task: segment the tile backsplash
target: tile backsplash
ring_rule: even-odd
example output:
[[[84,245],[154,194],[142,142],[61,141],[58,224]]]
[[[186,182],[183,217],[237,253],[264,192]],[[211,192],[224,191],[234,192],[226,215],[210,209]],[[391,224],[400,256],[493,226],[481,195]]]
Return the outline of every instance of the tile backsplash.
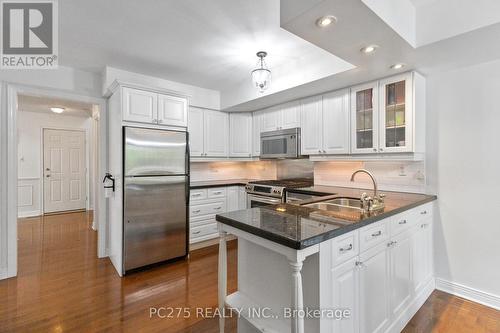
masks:
[[[314,170],[314,181],[316,185],[338,186],[358,188],[372,188],[372,183],[368,176],[361,174],[357,175],[354,182],[350,182],[350,177],[355,170],[363,168],[373,173],[381,190],[392,191],[415,192],[424,193],[426,188],[425,171],[425,163],[421,161],[331,161],[327,162],[310,162]],[[276,179],[284,175],[283,170],[290,166],[286,163],[278,161],[262,161],[242,162],[225,161],[221,162],[201,162],[191,163],[191,181],[198,181],[238,179]],[[302,161],[301,164],[307,165],[306,161]]]
[[[329,162],[315,162],[314,169],[314,181],[316,185],[321,185],[338,186],[360,188],[373,188],[370,178],[366,175],[360,174],[356,175],[355,182],[350,181],[352,173],[358,169],[366,169],[372,173],[378,182],[379,189],[390,191],[417,192],[425,193],[425,163],[422,161],[400,161],[396,162],[392,161],[333,161]]]
[[[191,163],[191,181],[200,181],[238,179],[276,179],[276,163],[271,161],[234,162],[230,161],[223,161],[221,162],[201,162]]]

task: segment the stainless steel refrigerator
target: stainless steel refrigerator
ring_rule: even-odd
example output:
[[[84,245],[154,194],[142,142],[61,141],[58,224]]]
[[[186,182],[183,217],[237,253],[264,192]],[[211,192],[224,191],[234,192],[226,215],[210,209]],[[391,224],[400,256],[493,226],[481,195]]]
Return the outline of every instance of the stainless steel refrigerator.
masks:
[[[189,159],[188,136],[187,132],[149,129],[130,127],[124,127],[124,185],[123,268],[124,272],[141,267],[175,258],[186,256],[188,252],[188,213],[189,187]]]

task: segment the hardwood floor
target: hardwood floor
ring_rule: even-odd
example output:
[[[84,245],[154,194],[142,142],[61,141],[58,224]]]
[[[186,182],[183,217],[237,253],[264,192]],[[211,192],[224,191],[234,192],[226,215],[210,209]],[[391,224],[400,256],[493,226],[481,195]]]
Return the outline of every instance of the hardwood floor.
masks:
[[[91,214],[84,213],[67,214],[19,220],[19,268],[18,277],[0,281],[0,332],[157,332],[218,333],[218,319],[196,316],[196,308],[215,309],[217,301],[217,247],[192,252],[189,260],[176,262],[132,274],[121,279],[117,275],[108,259],[96,259],[97,234],[91,230]],[[405,329],[405,333],[422,332],[456,333],[461,332],[500,332],[500,312],[441,292],[435,291]],[[190,318],[168,318],[150,317],[150,309],[160,307],[191,308]],[[232,241],[228,253],[228,292],[236,291],[236,244]],[[236,319],[226,320],[226,332],[236,332]]]

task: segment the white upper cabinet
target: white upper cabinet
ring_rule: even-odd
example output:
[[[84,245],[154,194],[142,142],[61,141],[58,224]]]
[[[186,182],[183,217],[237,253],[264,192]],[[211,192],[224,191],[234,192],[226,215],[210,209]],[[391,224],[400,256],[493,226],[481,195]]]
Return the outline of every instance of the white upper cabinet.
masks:
[[[260,156],[260,137],[261,129],[262,125],[263,111],[258,111],[253,113],[252,118],[252,155],[255,156]]]
[[[411,152],[413,148],[412,136],[413,124],[413,101],[412,72],[379,81],[380,105],[380,133],[379,152]]]
[[[187,105],[188,103],[186,98],[161,94],[154,92],[126,87],[122,87],[122,101],[123,105],[122,112],[124,121],[128,121],[169,126],[183,127],[187,127]]]
[[[122,90],[123,116],[124,121],[140,122],[145,123],[156,123],[157,109],[158,94],[152,92],[124,87]]]
[[[349,90],[341,90],[321,96],[316,96],[302,100],[301,141],[302,155],[321,155],[348,154],[350,150],[349,125]]]
[[[231,113],[229,116],[229,128],[230,132],[229,149],[229,157],[252,157],[252,117],[251,113]]]
[[[416,72],[410,72],[351,88],[351,137],[352,147],[351,152],[355,154],[392,153],[421,153],[425,151],[425,79]]]
[[[350,150],[350,134],[349,125],[350,121],[349,98],[349,89],[338,91],[323,95],[323,145],[322,150],[327,154],[349,154]]]
[[[265,132],[278,130],[280,126],[281,120],[280,121],[281,115],[281,110],[276,107],[273,107],[266,110],[262,113],[262,125],[261,132]]]
[[[323,113],[322,96],[315,96],[302,100],[301,105],[301,155],[308,155],[323,154]]]
[[[187,127],[187,100],[184,98],[159,94],[158,97],[158,124],[183,127]]]
[[[300,127],[300,101],[294,101],[285,104],[281,107],[280,112],[281,117],[279,125],[280,129],[284,129]]]
[[[189,142],[190,152],[190,156],[196,157],[200,157],[204,156],[204,110],[198,108],[190,107],[188,121]]]
[[[363,153],[365,154],[378,152],[379,126],[378,82],[373,82],[364,84],[351,88],[351,113],[352,153]]]
[[[229,118],[227,113],[223,112],[208,110],[204,110],[204,140],[205,156],[210,157],[228,157],[229,124],[228,121]]]
[[[291,102],[272,107],[268,109],[262,111],[262,127],[261,131],[265,132],[278,130],[291,128],[300,127],[300,102],[298,101]]]

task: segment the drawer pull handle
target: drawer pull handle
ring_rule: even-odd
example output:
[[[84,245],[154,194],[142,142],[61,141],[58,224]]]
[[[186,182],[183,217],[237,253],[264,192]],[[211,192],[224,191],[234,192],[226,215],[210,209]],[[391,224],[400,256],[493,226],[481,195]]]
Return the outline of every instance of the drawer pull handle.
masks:
[[[422,223],[421,228],[427,228],[428,226],[428,224],[423,224]]]
[[[426,215],[427,213],[427,211],[425,210],[420,213],[422,215]]]
[[[379,230],[378,232],[372,234],[371,236],[373,237],[377,237],[381,235],[383,233]]]
[[[193,235],[201,234],[199,233],[202,231],[197,231],[193,232]]]
[[[402,225],[406,224],[407,222],[406,218],[405,220],[403,220],[399,221],[399,224]]]
[[[213,192],[214,195],[218,195],[223,193],[220,191],[216,191],[218,192]]]
[[[349,251],[353,249],[353,244],[349,244],[349,246],[345,247],[339,249],[339,252],[343,253],[344,252]]]
[[[222,209],[222,207],[215,207],[214,210],[218,210]]]
[[[201,196],[201,193],[196,193],[191,195],[194,197],[198,197]]]
[[[194,210],[191,212],[195,213],[195,214],[200,212],[200,210]]]

